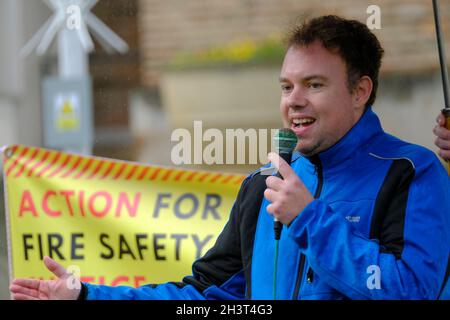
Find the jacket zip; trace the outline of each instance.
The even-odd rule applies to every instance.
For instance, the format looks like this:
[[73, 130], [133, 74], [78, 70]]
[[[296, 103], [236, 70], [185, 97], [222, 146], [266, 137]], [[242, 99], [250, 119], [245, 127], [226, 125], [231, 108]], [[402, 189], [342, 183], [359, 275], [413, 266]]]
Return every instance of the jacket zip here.
[[314, 275], [313, 271], [311, 267], [309, 267], [307, 274], [307, 282], [308, 284], [312, 284], [314, 276]]
[[[317, 187], [315, 191], [314, 198], [317, 199], [320, 197], [322, 191], [323, 183], [323, 175], [322, 164], [318, 155], [311, 157], [310, 160], [315, 166], [315, 169], [317, 173], [318, 177], [318, 183]], [[298, 300], [298, 296], [300, 289], [303, 277], [303, 272], [306, 259], [304, 254], [301, 254], [300, 259], [298, 274], [295, 286], [293, 298], [294, 300]], [[311, 277], [311, 283], [312, 281], [312, 275]], [[309, 271], [308, 269], [308, 273], [309, 275]], [[310, 278], [308, 274], [308, 278]], [[312, 270], [311, 267], [310, 270]]]

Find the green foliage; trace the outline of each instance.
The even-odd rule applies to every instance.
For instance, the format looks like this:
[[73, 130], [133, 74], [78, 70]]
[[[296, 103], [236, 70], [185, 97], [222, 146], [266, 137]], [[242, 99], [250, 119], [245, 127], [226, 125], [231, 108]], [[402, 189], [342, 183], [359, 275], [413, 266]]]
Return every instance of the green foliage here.
[[177, 70], [216, 67], [238, 66], [247, 65], [276, 64], [281, 64], [285, 53], [285, 48], [279, 37], [273, 36], [263, 41], [258, 42], [253, 40], [246, 40], [234, 41], [224, 45], [196, 51], [192, 52], [182, 52], [176, 55], [169, 62], [167, 67], [171, 70]]

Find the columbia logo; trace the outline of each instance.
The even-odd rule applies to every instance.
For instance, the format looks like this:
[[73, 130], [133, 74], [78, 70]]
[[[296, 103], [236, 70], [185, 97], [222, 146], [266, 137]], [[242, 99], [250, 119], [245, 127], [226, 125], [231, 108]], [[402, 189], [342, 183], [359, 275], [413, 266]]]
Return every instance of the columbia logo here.
[[353, 222], [358, 223], [360, 220], [360, 216], [346, 216], [346, 218], [349, 222]]

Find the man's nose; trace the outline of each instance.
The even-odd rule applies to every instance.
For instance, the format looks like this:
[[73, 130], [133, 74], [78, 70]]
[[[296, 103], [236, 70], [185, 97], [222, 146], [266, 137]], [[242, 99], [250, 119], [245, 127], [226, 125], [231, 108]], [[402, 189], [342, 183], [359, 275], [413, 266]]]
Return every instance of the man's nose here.
[[287, 103], [288, 107], [296, 109], [299, 108], [304, 107], [308, 104], [308, 100], [304, 91], [299, 87], [295, 87], [291, 92], [287, 99]]

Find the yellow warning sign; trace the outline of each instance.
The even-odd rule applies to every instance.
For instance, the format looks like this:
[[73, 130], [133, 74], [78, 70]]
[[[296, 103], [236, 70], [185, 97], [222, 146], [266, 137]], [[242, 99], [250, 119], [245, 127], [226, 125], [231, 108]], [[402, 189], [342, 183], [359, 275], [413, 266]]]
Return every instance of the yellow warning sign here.
[[73, 131], [77, 131], [80, 126], [79, 105], [78, 100], [76, 96], [71, 95], [66, 97], [59, 97], [56, 101], [55, 112], [56, 110], [56, 127], [59, 132]]

